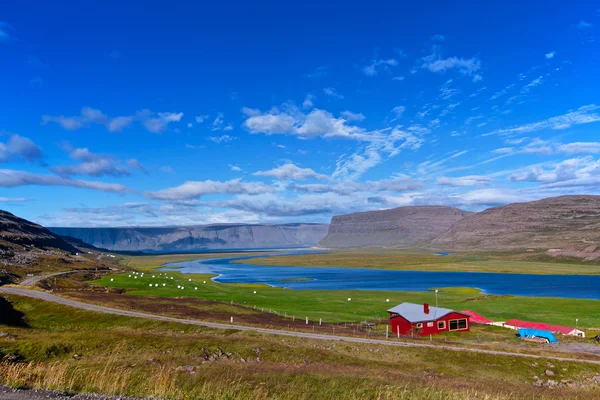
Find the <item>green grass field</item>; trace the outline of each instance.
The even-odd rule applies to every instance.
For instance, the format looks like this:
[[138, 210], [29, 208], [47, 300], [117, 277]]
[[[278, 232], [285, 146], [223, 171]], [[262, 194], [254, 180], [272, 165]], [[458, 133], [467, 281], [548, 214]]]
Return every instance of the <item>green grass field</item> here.
[[[431, 349], [399, 348], [373, 345], [316, 341], [308, 339], [274, 337], [251, 332], [221, 330], [95, 313], [16, 296], [4, 296], [15, 313], [23, 314], [28, 326], [1, 325], [0, 348], [0, 382], [17, 387], [58, 389], [72, 392], [90, 392], [141, 397], [150, 396], [168, 399], [261, 399], [307, 400], [318, 399], [411, 399], [437, 400], [480, 399], [492, 400], [577, 398], [582, 400], [599, 398], [600, 388], [588, 383], [590, 378], [599, 372], [597, 366], [554, 360], [551, 367], [541, 360]], [[550, 367], [555, 373], [554, 379], [586, 384], [582, 389], [558, 388], [551, 390], [532, 387], [534, 376], [544, 377], [544, 371]]]
[[486, 253], [480, 254], [453, 254], [446, 256], [441, 256], [429, 253], [411, 253], [404, 251], [372, 251], [338, 251], [315, 254], [304, 254], [289, 256], [279, 256], [256, 259], [244, 260], [244, 263], [261, 265], [278, 266], [303, 266], [326, 267], [364, 268], [398, 270], [484, 272], [528, 274], [569, 274], [596, 275], [600, 274], [600, 265], [593, 263], [569, 260], [558, 260], [544, 254], [521, 254], [517, 253], [495, 254]]
[[[107, 287], [126, 289], [129, 295], [176, 297], [191, 297], [228, 302], [277, 311], [281, 315], [292, 316], [314, 320], [321, 318], [325, 321], [335, 322], [387, 319], [386, 309], [403, 302], [424, 303], [435, 304], [435, 294], [431, 292], [373, 291], [347, 290], [293, 290], [269, 287], [264, 285], [220, 284], [210, 281], [211, 275], [183, 274], [172, 272], [146, 271], [143, 276], [130, 273], [106, 276], [91, 283]], [[460, 310], [470, 309], [496, 321], [502, 321], [512, 318], [539, 321], [570, 326], [575, 326], [575, 319], [579, 317], [579, 326], [583, 328], [600, 328], [600, 301], [574, 299], [503, 296], [493, 296], [485, 295], [475, 289], [441, 288], [438, 297], [440, 306]]]

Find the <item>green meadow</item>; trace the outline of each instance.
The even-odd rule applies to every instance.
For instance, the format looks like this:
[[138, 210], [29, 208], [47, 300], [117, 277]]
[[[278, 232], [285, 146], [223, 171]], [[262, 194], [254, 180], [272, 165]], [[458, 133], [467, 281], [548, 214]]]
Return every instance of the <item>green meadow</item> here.
[[[90, 283], [111, 288], [125, 289], [128, 295], [175, 297], [193, 297], [224, 302], [230, 302], [298, 318], [321, 319], [328, 322], [344, 322], [386, 319], [387, 315], [386, 310], [402, 302], [427, 303], [435, 305], [435, 295], [434, 291], [422, 292], [389, 291], [333, 290], [295, 290], [248, 284], [218, 284], [209, 279], [215, 275], [183, 274], [176, 272], [167, 273], [151, 269], [160, 265], [152, 265], [151, 260], [145, 259], [140, 273], [136, 275], [130, 272], [107, 276]], [[504, 296], [486, 295], [475, 289], [463, 288], [439, 288], [438, 301], [439, 306], [460, 310], [472, 310], [496, 321], [502, 321], [513, 318], [573, 326], [577, 317], [581, 328], [600, 328], [600, 300]], [[161, 257], [160, 262], [166, 261]]]
[[584, 384], [584, 389], [561, 387], [550, 390], [533, 387], [534, 376], [542, 376], [549, 367], [546, 361], [518, 357], [447, 351], [442, 349], [400, 348], [378, 345], [316, 341], [304, 338], [285, 338], [234, 330], [215, 330], [206, 328], [89, 312], [55, 304], [16, 296], [0, 296], [0, 302], [9, 302], [2, 309], [11, 314], [22, 315], [26, 323], [1, 325], [0, 351], [0, 383], [22, 388], [45, 388], [65, 390], [70, 393], [86, 392], [170, 399], [191, 399], [218, 400], [241, 399], [259, 400], [276, 398], [286, 400], [341, 399], [390, 399], [435, 400], [483, 399], [487, 400], [576, 398], [581, 400], [598, 398], [598, 388], [587, 383], [598, 371], [598, 366], [566, 361], [552, 361], [553, 379]]

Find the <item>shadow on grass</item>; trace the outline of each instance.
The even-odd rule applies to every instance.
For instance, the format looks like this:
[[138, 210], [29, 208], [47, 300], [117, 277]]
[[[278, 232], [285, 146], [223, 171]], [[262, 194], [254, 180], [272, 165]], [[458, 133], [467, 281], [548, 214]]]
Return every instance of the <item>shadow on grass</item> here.
[[3, 325], [18, 327], [28, 328], [29, 326], [25, 320], [25, 315], [21, 311], [15, 310], [13, 306], [9, 301], [2, 297], [0, 297], [0, 326]]

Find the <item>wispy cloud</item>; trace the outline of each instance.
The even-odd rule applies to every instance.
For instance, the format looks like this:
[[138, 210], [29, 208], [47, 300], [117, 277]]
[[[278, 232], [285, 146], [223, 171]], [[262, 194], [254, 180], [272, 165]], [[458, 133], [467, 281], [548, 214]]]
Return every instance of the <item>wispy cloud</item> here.
[[213, 142], [218, 144], [230, 142], [236, 138], [229, 135], [220, 135], [222, 136], [213, 137], [215, 136], [207, 137], [207, 140], [209, 140]]
[[455, 69], [464, 75], [472, 75], [481, 69], [481, 62], [476, 56], [468, 59], [456, 57], [442, 58], [438, 48], [434, 46], [434, 51], [428, 56], [422, 58], [422, 67], [432, 72], [444, 72], [448, 70]]
[[497, 135], [520, 134], [538, 131], [546, 129], [551, 129], [556, 130], [565, 129], [575, 125], [591, 123], [600, 121], [600, 115], [594, 112], [600, 108], [600, 107], [594, 104], [586, 105], [568, 113], [537, 122], [504, 129], [499, 129], [485, 134], [482, 136]]
[[545, 54], [545, 58], [548, 59], [553, 59], [556, 54], [555, 50]]
[[220, 112], [221, 113], [218, 113], [215, 119], [212, 124], [212, 128], [210, 128], [214, 131], [229, 131], [233, 130], [233, 128], [231, 124], [226, 124], [224, 120], [224, 114]]
[[162, 200], [168, 200], [172, 201], [194, 199], [209, 194], [240, 194], [257, 195], [267, 193], [271, 193], [275, 191], [274, 187], [258, 182], [242, 182], [240, 178], [224, 182], [208, 180], [204, 181], [189, 181], [179, 186], [152, 192], [147, 192], [146, 196], [153, 199]]
[[388, 70], [390, 66], [397, 66], [399, 62], [395, 59], [377, 59], [379, 60], [374, 60], [368, 65], [362, 68], [363, 72], [366, 76], [376, 76], [379, 70]]
[[[62, 176], [85, 175], [98, 177], [103, 176], [127, 176], [131, 174], [130, 170], [120, 164], [117, 159], [110, 155], [101, 155], [90, 152], [87, 148], [70, 148], [67, 146], [69, 153], [69, 157], [74, 160], [78, 161], [78, 163], [64, 166], [57, 166], [51, 167], [51, 170]], [[130, 166], [146, 171], [137, 160], [130, 160]]]
[[89, 107], [83, 107], [79, 115], [75, 116], [67, 117], [63, 115], [58, 116], [42, 115], [42, 126], [51, 123], [56, 123], [67, 130], [77, 130], [95, 124], [103, 125], [111, 132], [121, 132], [135, 121], [139, 121], [146, 130], [153, 133], [163, 133], [171, 122], [179, 122], [183, 116], [183, 113], [163, 112], [155, 113], [146, 109], [139, 111], [135, 115], [127, 116], [109, 117], [100, 110]]
[[320, 174], [309, 168], [301, 168], [292, 163], [287, 163], [271, 170], [255, 172], [253, 175], [257, 176], [272, 177], [281, 180], [292, 181], [312, 179], [323, 180], [330, 180], [331, 178], [324, 174]]
[[195, 116], [195, 121], [200, 124], [201, 124], [209, 118], [209, 115], [198, 115], [200, 116]]
[[118, 184], [91, 181], [70, 179], [70, 178], [51, 175], [38, 174], [22, 171], [5, 169], [0, 171], [0, 187], [16, 187], [32, 185], [47, 186], [61, 186], [72, 187], [96, 190], [107, 192], [122, 193], [130, 192], [132, 190], [125, 186]]
[[365, 116], [361, 113], [354, 113], [350, 111], [343, 111], [339, 114], [348, 121], [361, 121], [365, 120]]
[[25, 160], [31, 162], [41, 160], [43, 156], [41, 148], [28, 138], [13, 133], [5, 144], [0, 142], [0, 162], [5, 162], [17, 159]]
[[340, 99], [344, 99], [344, 96], [338, 93], [337, 90], [331, 87], [328, 87], [323, 90], [326, 95], [336, 98]]
[[436, 179], [436, 182], [438, 185], [455, 187], [464, 187], [486, 185], [491, 183], [492, 179], [486, 176], [470, 175], [471, 176], [455, 177], [447, 177], [443, 176]]

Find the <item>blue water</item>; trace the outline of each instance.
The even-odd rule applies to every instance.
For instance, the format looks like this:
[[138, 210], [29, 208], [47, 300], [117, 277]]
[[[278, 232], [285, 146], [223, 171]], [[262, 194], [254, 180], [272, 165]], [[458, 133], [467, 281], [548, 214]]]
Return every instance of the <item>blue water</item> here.
[[[426, 291], [432, 288], [466, 287], [477, 288], [488, 294], [526, 296], [600, 299], [600, 276], [572, 275], [544, 275], [450, 272], [397, 271], [355, 268], [321, 267], [284, 267], [243, 264], [232, 264], [231, 261], [261, 258], [261, 256], [245, 256], [184, 262], [167, 265], [163, 270], [173, 270], [176, 266], [181, 273], [209, 273], [218, 275], [213, 280], [220, 283], [258, 283], [300, 290], [390, 290], [405, 291]], [[310, 278], [313, 280], [294, 282], [281, 282], [293, 278]]]

